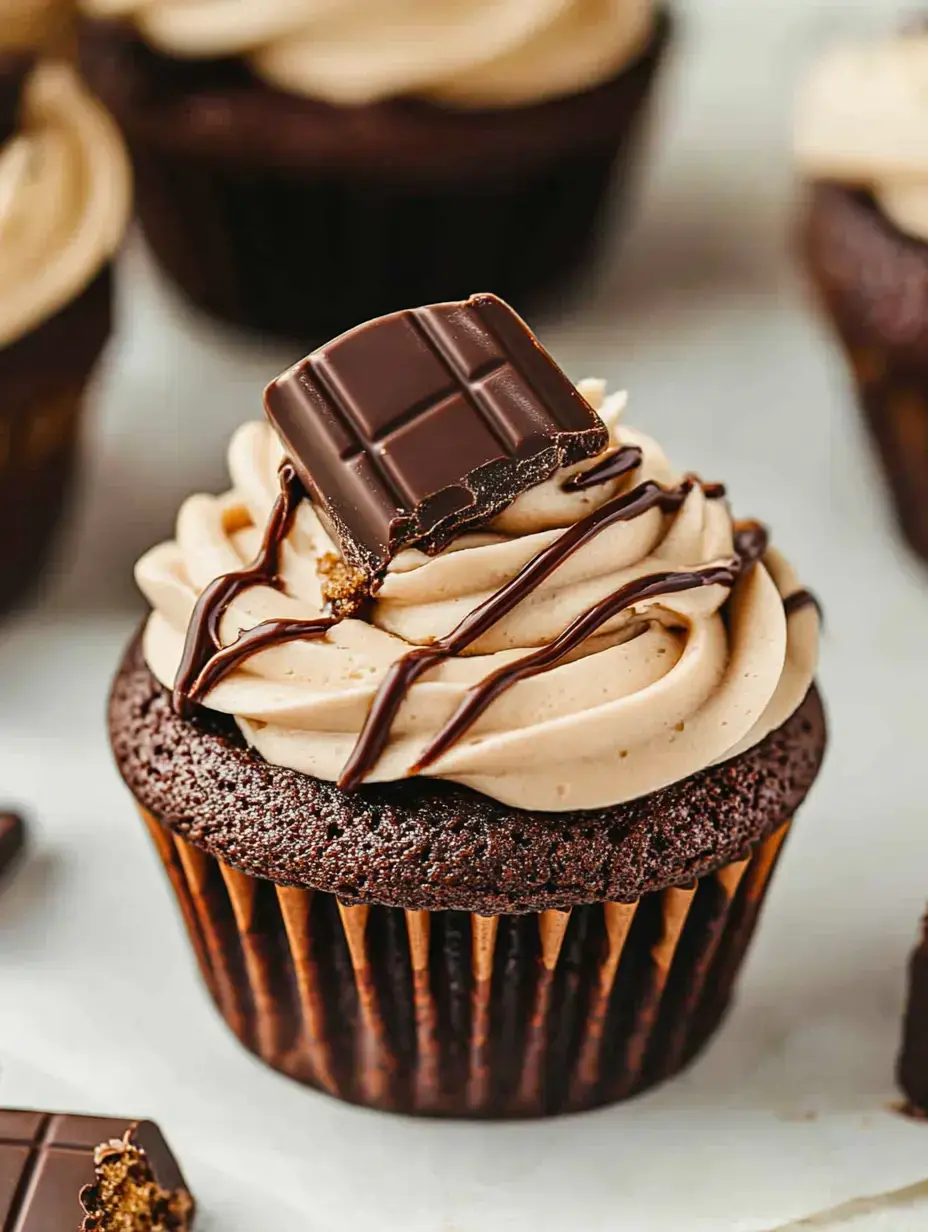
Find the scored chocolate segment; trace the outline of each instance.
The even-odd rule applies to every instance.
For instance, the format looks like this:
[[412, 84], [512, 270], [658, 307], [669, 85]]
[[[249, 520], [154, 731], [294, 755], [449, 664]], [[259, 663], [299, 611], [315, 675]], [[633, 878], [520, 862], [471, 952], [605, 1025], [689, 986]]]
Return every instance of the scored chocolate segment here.
[[608, 446], [608, 430], [516, 314], [494, 295], [479, 295], [465, 301], [400, 312], [362, 325], [314, 352], [266, 388], [266, 411], [301, 479], [349, 563], [376, 577], [399, 550], [410, 545], [437, 551], [458, 531], [487, 522], [525, 490], [549, 478], [557, 468], [597, 455]]
[[31, 54], [20, 52], [2, 52], [0, 56], [0, 146], [19, 131], [22, 95], [26, 80], [35, 62]]

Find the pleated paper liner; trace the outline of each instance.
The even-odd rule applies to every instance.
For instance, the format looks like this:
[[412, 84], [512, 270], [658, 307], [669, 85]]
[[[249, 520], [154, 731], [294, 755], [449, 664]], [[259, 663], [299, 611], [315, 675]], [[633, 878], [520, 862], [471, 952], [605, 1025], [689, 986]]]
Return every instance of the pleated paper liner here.
[[5, 530], [0, 546], [0, 613], [23, 597], [41, 572], [63, 510], [77, 458], [78, 431], [86, 387], [110, 330], [110, 274], [108, 269], [68, 307], [7, 348], [0, 348], [0, 520]]
[[178, 837], [141, 809], [178, 899], [205, 981], [222, 1016], [244, 1045], [276, 1069], [344, 1100], [395, 1112], [470, 1117], [530, 1117], [581, 1110], [625, 1098], [675, 1073], [697, 1053], [717, 1026], [727, 1006], [789, 824], [759, 845], [748, 859], [733, 863], [691, 885], [646, 895], [636, 903], [583, 905], [567, 912], [485, 917], [457, 911], [435, 912], [344, 905], [328, 893], [283, 887], [236, 871]]
[[918, 373], [899, 363], [898, 359], [881, 347], [848, 344], [847, 351], [856, 383], [860, 402], [872, 437], [877, 446], [889, 489], [893, 499], [896, 519], [907, 540], [917, 553], [928, 561], [928, 370]]

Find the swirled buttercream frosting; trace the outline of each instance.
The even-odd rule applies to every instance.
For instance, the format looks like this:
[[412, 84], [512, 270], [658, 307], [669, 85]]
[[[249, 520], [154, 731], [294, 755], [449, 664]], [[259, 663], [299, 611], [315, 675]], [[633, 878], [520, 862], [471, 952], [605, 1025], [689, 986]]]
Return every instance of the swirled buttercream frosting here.
[[632, 62], [645, 47], [654, 26], [654, 0], [82, 0], [83, 9], [92, 16], [129, 19], [151, 45], [174, 56], [198, 58], [245, 56], [257, 74], [275, 87], [340, 105], [362, 104], [397, 96], [428, 97], [464, 107], [521, 105], [582, 90], [602, 81]]
[[807, 176], [871, 190], [885, 214], [905, 233], [928, 241], [928, 32], [915, 32], [872, 44], [835, 48], [820, 61], [800, 96], [797, 120], [796, 144], [799, 164]]
[[130, 211], [130, 172], [122, 141], [110, 117], [87, 92], [72, 68], [62, 63], [40, 63], [24, 84], [18, 131], [0, 147], [0, 345], [11, 343], [63, 308], [83, 291], [116, 251], [127, 225]]
[[[512, 806], [553, 812], [609, 806], [649, 793], [751, 748], [795, 712], [810, 687], [817, 661], [818, 615], [783, 558], [767, 546], [756, 524], [735, 524], [722, 489], [676, 471], [654, 440], [622, 423], [623, 396], [606, 396], [601, 382], [583, 382], [579, 388], [609, 428], [609, 443], [602, 455], [567, 467], [520, 495], [487, 526], [461, 534], [435, 556], [407, 547], [394, 557], [367, 605], [339, 620], [325, 607], [324, 588], [337, 552], [310, 500], [280, 493], [288, 469], [279, 440], [267, 423], [249, 423], [235, 433], [228, 455], [233, 487], [221, 496], [195, 495], [180, 510], [174, 540], [154, 548], [137, 563], [137, 581], [152, 607], [143, 646], [149, 668], [166, 689], [175, 686], [197, 598], [218, 579], [249, 569], [275, 525], [282, 539], [272, 576], [258, 573], [218, 611], [216, 668], [199, 684], [198, 703], [234, 719], [246, 741], [269, 762], [328, 780], [342, 782], [388, 679], [422, 648], [458, 645], [412, 681], [363, 777], [368, 782], [399, 780], [413, 773], [460, 782]], [[467, 645], [447, 636], [534, 571], [539, 576]], [[258, 628], [288, 630], [291, 639], [275, 644], [249, 634]], [[548, 559], [557, 566], [539, 572], [537, 561]]]

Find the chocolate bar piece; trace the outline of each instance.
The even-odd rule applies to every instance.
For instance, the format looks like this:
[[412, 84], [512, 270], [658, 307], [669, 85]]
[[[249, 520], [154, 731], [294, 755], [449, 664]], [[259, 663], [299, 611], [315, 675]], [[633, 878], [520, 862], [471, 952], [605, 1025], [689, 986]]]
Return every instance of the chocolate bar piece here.
[[23, 819], [19, 814], [8, 812], [0, 812], [0, 878], [10, 868], [22, 849], [25, 839], [25, 824]]
[[0, 1228], [7, 1232], [150, 1232], [186, 1232], [193, 1224], [194, 1204], [178, 1166], [157, 1126], [153, 1122], [0, 1109]]
[[31, 54], [13, 51], [0, 53], [0, 146], [19, 131], [21, 101], [25, 82], [34, 64], [34, 58]]
[[522, 492], [549, 478], [557, 468], [597, 455], [609, 444], [606, 427], [512, 309], [493, 295], [477, 295], [468, 300], [396, 313], [359, 326], [312, 353], [270, 385], [265, 392], [265, 409], [304, 485], [349, 564], [376, 578], [398, 551], [409, 545], [437, 552], [459, 531], [488, 522]]

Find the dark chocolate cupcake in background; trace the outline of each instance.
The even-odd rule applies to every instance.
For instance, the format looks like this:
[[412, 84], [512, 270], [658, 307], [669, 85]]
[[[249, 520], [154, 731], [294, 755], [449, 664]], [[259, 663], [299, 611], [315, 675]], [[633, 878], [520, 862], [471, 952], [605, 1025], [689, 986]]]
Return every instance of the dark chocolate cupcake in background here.
[[880, 455], [901, 528], [912, 547], [928, 560], [928, 144], [928, 31], [923, 27], [880, 43], [835, 49], [821, 62], [801, 96], [797, 125], [798, 160], [808, 185], [802, 235], [805, 258], [824, 307], [847, 354], [861, 404]]
[[212, 0], [185, 6], [165, 0], [83, 0], [82, 59], [85, 73], [118, 118], [132, 151], [138, 180], [138, 211], [148, 239], [162, 266], [190, 299], [218, 317], [264, 332], [316, 344], [369, 317], [492, 285], [519, 306], [558, 289], [590, 249], [615, 171], [624, 196], [631, 191], [630, 165], [652, 83], [668, 40], [670, 17], [651, 0], [338, 0], [252, 0], [234, 7]]
[[230, 444], [231, 491], [189, 499], [179, 514], [176, 539], [143, 557], [136, 576], [154, 610], [120, 665], [108, 711], [115, 758], [165, 863], [214, 1002], [243, 1043], [280, 1071], [342, 1098], [396, 1111], [463, 1116], [536, 1116], [618, 1101], [673, 1073], [701, 1048], [722, 1019], [786, 834], [819, 769], [826, 737], [816, 685], [818, 609], [756, 523], [734, 523], [721, 486], [678, 473], [651, 439], [618, 422], [625, 400], [588, 381], [575, 390], [512, 312], [491, 295], [375, 321], [326, 346], [268, 387], [268, 422], [244, 425]]
[[[60, 516], [76, 460], [78, 431], [85, 389], [111, 328], [111, 260], [126, 228], [130, 209], [130, 174], [128, 160], [117, 129], [68, 65], [16, 50], [0, 54], [0, 517], [5, 528], [0, 547], [0, 611], [10, 606], [38, 575]], [[0, 42], [7, 30], [0, 25]]]
[[898, 1063], [898, 1081], [906, 1097], [906, 1110], [917, 1117], [928, 1118], [928, 918], [923, 924], [921, 939], [910, 960], [908, 993], [903, 1032], [903, 1044]]

